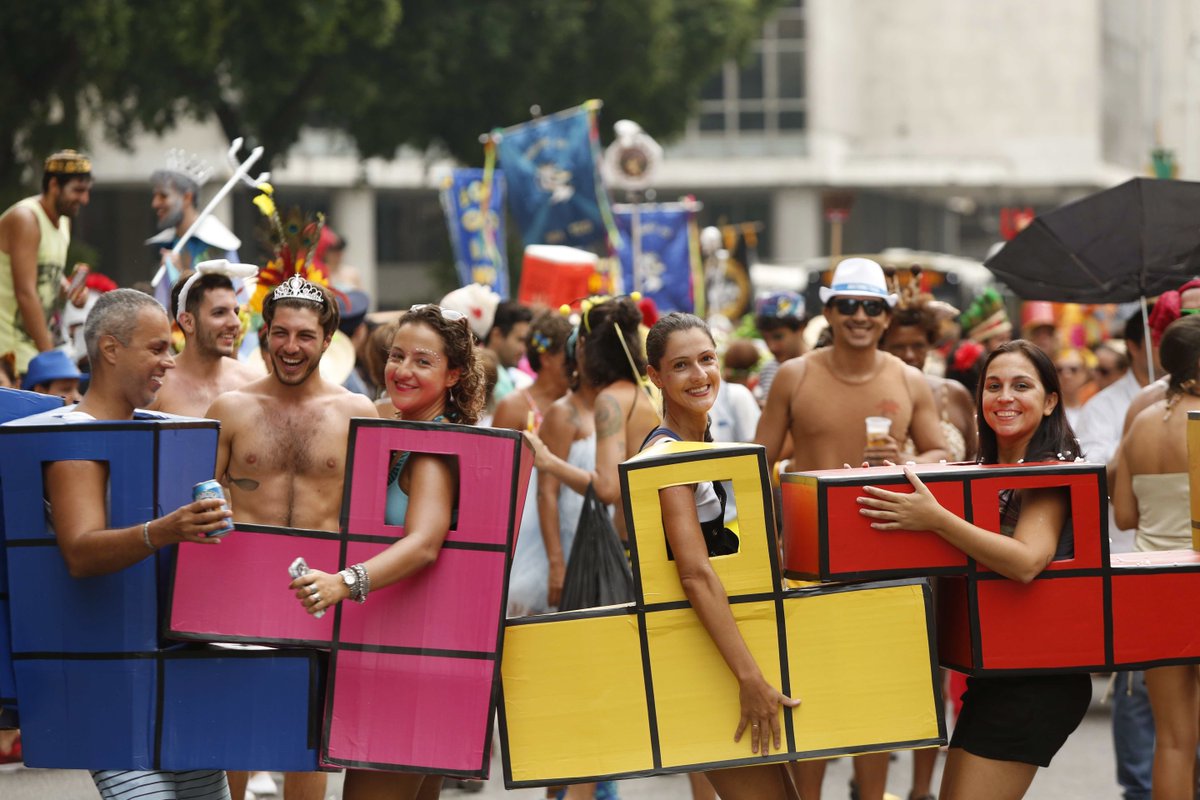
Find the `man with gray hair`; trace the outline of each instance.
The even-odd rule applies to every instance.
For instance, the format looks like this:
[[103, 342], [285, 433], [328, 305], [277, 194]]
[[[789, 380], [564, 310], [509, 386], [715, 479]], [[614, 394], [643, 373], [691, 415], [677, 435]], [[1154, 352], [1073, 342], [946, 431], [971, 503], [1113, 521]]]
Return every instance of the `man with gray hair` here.
[[157, 246], [159, 263], [167, 262], [165, 286], [170, 287], [178, 281], [180, 273], [193, 267], [203, 261], [223, 258], [231, 262], [238, 262], [237, 250], [242, 242], [213, 215], [206, 216], [179, 254], [177, 262], [168, 258], [170, 251], [193, 224], [199, 215], [196, 204], [200, 189], [212, 175], [213, 169], [203, 158], [176, 149], [169, 151], [164, 168], [155, 171], [150, 178], [153, 189], [152, 204], [160, 230], [156, 235], [146, 240], [146, 245]]
[[[231, 515], [220, 499], [210, 498], [193, 502], [160, 517], [125, 528], [109, 528], [107, 505], [108, 466], [99, 461], [54, 461], [45, 465], [46, 502], [60, 551], [72, 578], [82, 578], [117, 573], [154, 555], [158, 549], [186, 541], [210, 546], [221, 541], [205, 534], [225, 527]], [[85, 322], [85, 338], [92, 371], [89, 389], [80, 404], [26, 418], [10, 424], [37, 425], [52, 417], [71, 423], [129, 420], [154, 416], [139, 410], [153, 402], [167, 371], [175, 367], [169, 346], [170, 327], [164, 310], [152, 297], [131, 289], [117, 289], [100, 296]], [[224, 771], [214, 770], [179, 772], [118, 770], [94, 770], [91, 775], [103, 800], [131, 800], [138, 797], [162, 800], [230, 800]]]

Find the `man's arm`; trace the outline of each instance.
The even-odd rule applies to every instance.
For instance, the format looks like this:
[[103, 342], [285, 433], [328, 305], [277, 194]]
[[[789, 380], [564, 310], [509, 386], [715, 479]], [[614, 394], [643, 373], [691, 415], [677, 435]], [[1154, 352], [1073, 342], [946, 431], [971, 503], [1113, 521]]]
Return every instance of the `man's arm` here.
[[39, 351], [46, 351], [53, 348], [54, 342], [46, 322], [46, 311], [37, 292], [37, 253], [40, 241], [40, 233], [37, 221], [32, 211], [23, 208], [15, 210], [8, 222], [9, 252], [15, 299], [20, 312], [23, 326]]
[[948, 458], [946, 447], [933, 395], [923, 374], [913, 367], [905, 367], [904, 373], [913, 402], [913, 412], [909, 433], [913, 439], [916, 456], [915, 461], [922, 463], [934, 463]]
[[77, 578], [110, 574], [137, 563], [163, 546], [185, 541], [216, 545], [221, 540], [207, 538], [206, 534], [224, 526], [227, 512], [223, 510], [219, 499], [211, 498], [193, 502], [163, 517], [122, 529], [108, 529], [105, 501], [108, 477], [106, 466], [96, 461], [60, 461], [48, 464], [45, 469], [46, 490], [57, 540], [70, 574]]
[[787, 361], [779, 369], [772, 383], [762, 415], [759, 419], [754, 438], [755, 442], [766, 447], [766, 457], [768, 465], [773, 465], [780, 458], [785, 438], [791, 428], [791, 402], [803, 379], [806, 366], [803, 357]]

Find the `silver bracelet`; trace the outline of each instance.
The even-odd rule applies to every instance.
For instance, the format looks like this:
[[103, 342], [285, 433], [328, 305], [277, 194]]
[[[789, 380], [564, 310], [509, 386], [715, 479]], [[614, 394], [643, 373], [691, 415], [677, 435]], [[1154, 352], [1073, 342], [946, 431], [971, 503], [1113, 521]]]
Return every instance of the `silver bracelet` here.
[[356, 587], [358, 591], [358, 596], [354, 598], [361, 603], [365, 602], [370, 590], [370, 580], [365, 566], [362, 562], [351, 567], [358, 576]]
[[142, 538], [147, 548], [152, 552], [156, 552], [156, 548], [150, 539], [149, 530], [149, 521], [143, 522], [142, 531]]

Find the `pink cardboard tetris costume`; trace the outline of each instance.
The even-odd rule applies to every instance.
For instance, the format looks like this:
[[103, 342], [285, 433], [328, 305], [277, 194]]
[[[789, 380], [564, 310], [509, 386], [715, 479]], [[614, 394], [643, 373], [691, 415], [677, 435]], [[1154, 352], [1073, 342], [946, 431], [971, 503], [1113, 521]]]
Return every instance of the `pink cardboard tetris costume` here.
[[[218, 548], [180, 547], [171, 612], [172, 637], [328, 647], [332, 650], [322, 741], [322, 758], [330, 765], [483, 777], [487, 775], [507, 586], [507, 569], [532, 466], [532, 453], [515, 431], [355, 418], [351, 424], [340, 534], [259, 526], [239, 526]], [[386, 480], [392, 453], [400, 451], [454, 455], [460, 482], [456, 518], [436, 562], [415, 576], [371, 593], [365, 605], [345, 601], [319, 621], [304, 613], [287, 588], [287, 566], [299, 555], [313, 568], [331, 572], [365, 561], [404, 535], [403, 527], [385, 524]], [[201, 584], [221, 574], [228, 596], [215, 605]]]

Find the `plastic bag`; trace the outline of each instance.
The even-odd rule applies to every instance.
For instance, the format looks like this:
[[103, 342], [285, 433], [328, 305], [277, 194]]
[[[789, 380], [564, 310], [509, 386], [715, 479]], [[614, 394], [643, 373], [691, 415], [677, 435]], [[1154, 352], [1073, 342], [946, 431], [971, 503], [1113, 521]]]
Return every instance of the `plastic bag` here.
[[593, 486], [589, 484], [584, 500], [571, 553], [565, 575], [559, 610], [564, 611], [628, 603], [634, 600], [633, 576], [623, 546], [610, 519], [607, 507], [597, 499]]

